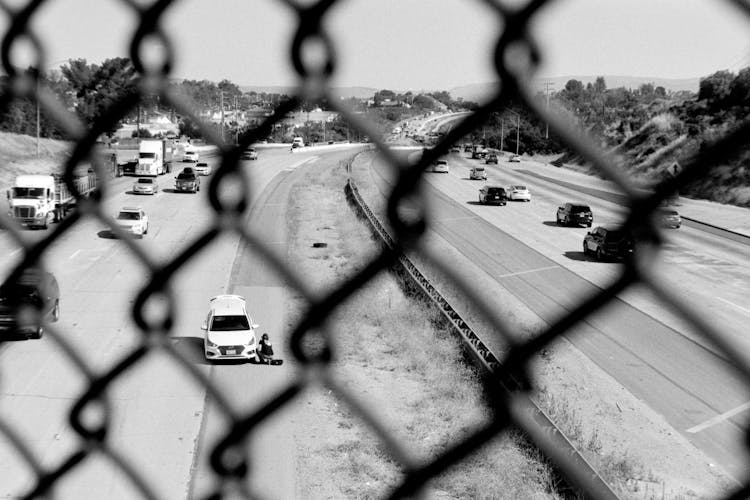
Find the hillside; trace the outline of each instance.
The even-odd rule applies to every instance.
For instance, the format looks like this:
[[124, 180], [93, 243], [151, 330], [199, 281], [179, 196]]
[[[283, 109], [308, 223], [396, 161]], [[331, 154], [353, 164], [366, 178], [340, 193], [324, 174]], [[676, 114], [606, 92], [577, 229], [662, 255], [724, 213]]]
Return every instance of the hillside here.
[[25, 135], [0, 132], [0, 163], [3, 167], [0, 171], [0, 187], [4, 190], [12, 184], [15, 177], [21, 174], [48, 173], [58, 171], [71, 144], [64, 141], [45, 139], [40, 139], [40, 154], [38, 160], [36, 156], [36, 138]]

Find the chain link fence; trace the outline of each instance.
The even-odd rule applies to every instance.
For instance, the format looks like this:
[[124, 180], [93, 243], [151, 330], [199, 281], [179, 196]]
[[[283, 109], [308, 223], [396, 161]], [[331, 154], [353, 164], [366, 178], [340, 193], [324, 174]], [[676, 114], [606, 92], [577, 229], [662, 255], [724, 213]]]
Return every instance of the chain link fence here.
[[[627, 197], [628, 214], [624, 226], [638, 238], [638, 252], [624, 263], [619, 279], [595, 296], [586, 298], [566, 316], [529, 341], [517, 342], [505, 324], [495, 318], [485, 300], [450, 269], [433, 264], [452, 277], [468, 299], [484, 306], [484, 311], [511, 347], [500, 364], [517, 383], [519, 392], [499, 392], [494, 402], [494, 420], [425, 464], [412, 463], [406, 450], [335, 381], [327, 380], [372, 428], [405, 471], [404, 481], [390, 494], [392, 499], [415, 495], [431, 479], [472, 452], [489, 439], [511, 429], [523, 428], [547, 457], [564, 470], [587, 497], [597, 497], [597, 489], [585, 474], [565, 467], [567, 459], [527, 415], [521, 395], [533, 387], [526, 367], [537, 353], [634, 284], [646, 286], [720, 350], [744, 379], [750, 382], [750, 366], [710, 322], [652, 276], [648, 266], [663, 240], [650, 215], [665, 199], [718, 164], [730, 160], [746, 147], [750, 124], [744, 124], [688, 160], [677, 175], [660, 183], [650, 195], [641, 193], [598, 147], [575, 131], [559, 117], [547, 113], [532, 94], [530, 79], [540, 61], [539, 47], [529, 31], [530, 22], [549, 1], [533, 0], [516, 9], [497, 1], [484, 0], [503, 29], [499, 31], [493, 62], [501, 87], [493, 97], [456, 126], [415, 164], [407, 162], [387, 148], [370, 122], [338, 104], [328, 85], [337, 64], [334, 41], [324, 27], [327, 14], [338, 2], [330, 0], [302, 4], [281, 0], [297, 13], [298, 24], [291, 43], [290, 59], [300, 79], [295, 98], [279, 106], [262, 124], [239, 137], [239, 145], [224, 144], [213, 128], [203, 125], [201, 130], [210, 143], [219, 146], [220, 166], [208, 185], [208, 199], [217, 216], [215, 225], [184, 248], [165, 265], [159, 265], [137, 245], [123, 237], [122, 241], [152, 277], [133, 300], [132, 320], [142, 333], [142, 342], [105, 371], [99, 373], [53, 325], [49, 327], [50, 337], [86, 381], [87, 387], [73, 405], [68, 420], [80, 439], [80, 447], [51, 471], [14, 430], [14, 423], [0, 419], [0, 432], [37, 478], [32, 490], [18, 493], [25, 498], [51, 496], [60, 481], [95, 454], [105, 455], [135, 485], [143, 498], [158, 498], [139, 470], [111, 443], [112, 415], [111, 387], [155, 351], [163, 352], [204, 387], [228, 420], [224, 436], [211, 451], [211, 466], [219, 485], [242, 484], [250, 468], [240, 447], [260, 426], [304, 390], [315, 372], [324, 375], [332, 357], [331, 344], [322, 327], [337, 306], [384, 269], [392, 267], [405, 250], [413, 248], [427, 229], [425, 218], [402, 217], [401, 205], [419, 200], [419, 181], [430, 164], [449, 151], [449, 147], [484, 124], [492, 113], [514, 102], [523, 102], [571, 149], [613, 181]], [[275, 125], [305, 100], [325, 99], [356, 129], [370, 137], [397, 174], [396, 185], [388, 200], [387, 213], [395, 242], [342, 285], [323, 297], [314, 296], [257, 235], [249, 232], [242, 222], [249, 207], [248, 192], [233, 201], [220, 195], [228, 183], [247, 183], [246, 174], [239, 166], [240, 154], [250, 145], [267, 137]], [[168, 340], [178, 309], [170, 283], [191, 258], [229, 231], [256, 248], [262, 259], [308, 302], [307, 312], [290, 334], [290, 350], [299, 365], [320, 370], [300, 370], [298, 376], [266, 406], [250, 415], [239, 412], [226, 401], [220, 389], [178, 352]], [[51, 248], [86, 219], [108, 226], [118, 236], [125, 236], [105, 213], [101, 202], [108, 192], [112, 169], [93, 153], [97, 138], [139, 105], [144, 95], [155, 95], [181, 115], [201, 123], [188, 102], [168, 85], [176, 49], [161, 24], [176, 0], [157, 0], [148, 5], [130, 0], [121, 0], [138, 18], [130, 44], [130, 58], [139, 74], [138, 92], [122, 96], [88, 129], [33, 75], [19, 69], [13, 58], [15, 44], [28, 41], [35, 50], [35, 68], [46, 67], [42, 38], [31, 26], [44, 0], [32, 0], [18, 10], [0, 2], [10, 23], [2, 44], [2, 64], [10, 82], [0, 100], [3, 113], [14, 99], [27, 98], [37, 101], [43, 113], [76, 144], [64, 167], [66, 187], [78, 196], [78, 208], [38, 242], [30, 245], [14, 221], [0, 212], [0, 225], [23, 251], [23, 259], [6, 280], [6, 285], [18, 282], [27, 268], [37, 267]], [[75, 168], [90, 161], [101, 182], [91, 197], [77, 191]], [[141, 56], [147, 43], [155, 41], [166, 47], [163, 61], [147, 64]], [[311, 43], [321, 44], [326, 50], [322, 63], [312, 64], [304, 59], [305, 46]], [[312, 332], [323, 332], [324, 348], [306, 351], [304, 339]], [[147, 314], [150, 303], [165, 299], [167, 306], [160, 317]], [[93, 422], [83, 416], [93, 408], [101, 409], [102, 418]], [[743, 498], [750, 495], [749, 482], [729, 498]], [[731, 2], [748, 16], [750, 8], [746, 2]], [[222, 498], [227, 491], [219, 486], [212, 498]]]

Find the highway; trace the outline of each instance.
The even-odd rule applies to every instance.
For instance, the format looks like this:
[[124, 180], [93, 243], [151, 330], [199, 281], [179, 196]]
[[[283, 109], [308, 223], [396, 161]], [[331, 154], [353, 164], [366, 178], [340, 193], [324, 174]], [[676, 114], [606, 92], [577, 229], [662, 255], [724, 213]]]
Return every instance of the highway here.
[[[454, 153], [448, 157], [452, 167], [450, 174], [425, 174], [425, 198], [429, 208], [431, 229], [487, 274], [502, 289], [513, 295], [548, 325], [567, 313], [584, 297], [588, 297], [615, 280], [619, 272], [619, 263], [600, 263], [582, 255], [582, 241], [587, 229], [556, 226], [555, 209], [566, 201], [582, 201], [592, 206], [595, 225], [612, 225], [623, 219], [623, 206], [588, 194], [578, 189], [529, 174], [536, 165], [532, 162], [488, 164], [488, 184], [526, 184], [532, 193], [532, 203], [509, 202], [507, 206], [480, 206], [476, 201], [481, 181], [468, 181], [468, 168], [478, 162]], [[749, 472], [743, 438], [749, 395], [748, 388], [714, 347], [640, 286], [626, 291], [604, 310], [585, 319], [565, 336], [571, 343], [636, 396], [666, 418], [669, 423], [739, 480]], [[750, 249], [747, 245], [690, 227], [667, 231], [667, 242], [655, 271], [678, 295], [710, 319], [711, 324], [727, 336], [741, 353], [750, 353], [750, 342], [744, 334], [750, 311], [741, 306], [750, 294]], [[390, 192], [390, 172], [384, 164], [375, 161], [371, 177], [383, 193]], [[502, 348], [502, 340], [486, 339], [489, 344]]]
[[[147, 357], [116, 380], [107, 391], [112, 407], [107, 444], [132, 464], [159, 498], [185, 498], [190, 494], [201, 496], [214, 486], [206, 469], [206, 455], [227, 423], [207, 398], [205, 389], [165, 352], [154, 348]], [[251, 313], [263, 332], [271, 334], [278, 356], [285, 359], [284, 295], [280, 281], [235, 234], [224, 234], [177, 272], [172, 284], [178, 304], [171, 343], [222, 391], [237, 411], [249, 411], [269, 398], [291, 377], [293, 362], [275, 367], [249, 364], [209, 365], [203, 360], [201, 327], [212, 295], [237, 292], [247, 297]], [[144, 341], [130, 317], [133, 298], [149, 279], [147, 271], [121, 242], [108, 236], [102, 223], [87, 217], [50, 248], [44, 263], [57, 277], [61, 290], [61, 320], [53, 326], [73, 347], [96, 375], [105, 372]], [[83, 445], [68, 423], [69, 410], [88, 385], [81, 372], [67, 359], [49, 331], [42, 340], [4, 342], [0, 347], [0, 414], [49, 470], [53, 470]], [[140, 196], [129, 193], [134, 177], [112, 179], [110, 196], [103, 201], [107, 212], [113, 214], [122, 206], [142, 205], [150, 219], [149, 234], [134, 242], [158, 263], [167, 262], [214, 223], [215, 215], [207, 202], [208, 178], [204, 176], [200, 194], [172, 193], [173, 178], [183, 165], [177, 162], [171, 174], [157, 178], [162, 190], [154, 196]], [[252, 207], [248, 215], [248, 226], [285, 257], [285, 211], [289, 194], [287, 179], [300, 167], [314, 168], [316, 161], [338, 161], [352, 155], [351, 150], [289, 154], [288, 149], [263, 149], [259, 160], [242, 162], [249, 173]], [[263, 462], [251, 482], [253, 488], [280, 498], [293, 498], [294, 481], [289, 479], [295, 463], [288, 418], [275, 418], [273, 429], [264, 428], [259, 442], [253, 442], [250, 449], [259, 451], [254, 463]], [[54, 491], [62, 498], [90, 498], [127, 499], [141, 497], [137, 489], [108, 458], [95, 453], [67, 474]], [[0, 448], [0, 497], [14, 497], [31, 489], [34, 475], [3, 438]], [[5, 233], [0, 233], [0, 254], [12, 257], [3, 261], [0, 272], [6, 273], [21, 255]], [[24, 231], [32, 241], [46, 235], [43, 231]], [[218, 168], [216, 158], [207, 160]]]

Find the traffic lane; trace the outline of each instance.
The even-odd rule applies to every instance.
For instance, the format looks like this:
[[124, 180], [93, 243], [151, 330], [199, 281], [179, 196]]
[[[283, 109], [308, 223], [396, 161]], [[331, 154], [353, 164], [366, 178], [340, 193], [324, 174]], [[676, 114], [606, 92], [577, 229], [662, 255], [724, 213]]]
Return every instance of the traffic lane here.
[[[564, 335], [579, 349], [634, 394], [663, 415], [678, 430], [684, 431], [728, 410], [745, 404], [749, 397], [747, 385], [724, 359], [696, 344], [681, 334], [619, 299], [615, 299], [606, 308], [583, 321], [577, 331]], [[433, 206], [436, 232], [501, 284], [549, 325], [570, 311], [585, 297], [598, 293], [600, 289], [507, 235], [478, 218], [466, 217], [458, 220], [463, 209], [441, 193], [434, 193]], [[685, 434], [689, 439], [723, 464], [739, 479], [747, 470], [747, 464], [739, 446], [745, 422], [741, 416], [726, 421], [699, 434]], [[484, 234], [485, 238], [477, 238], [476, 234]]]
[[[750, 318], [750, 309], [743, 307], [744, 297], [750, 295], [750, 251], [746, 245], [705, 232], [683, 227], [679, 230], [663, 229], [665, 241], [653, 270], [657, 277], [695, 310], [703, 311], [705, 315], [711, 317], [713, 323], [740, 352], [750, 352], [750, 342], [741, 326]], [[523, 212], [513, 215], [513, 221], [504, 220], [503, 226], [521, 240], [535, 248], [550, 248], [545, 253], [583, 277], [601, 285], [601, 271], [592, 266], [588, 259], [573, 260], [583, 253], [564, 249], [580, 246], [587, 229], [557, 228], [552, 222], [550, 227], [541, 227], [531, 219], [525, 220], [529, 227], [538, 227], [533, 231], [520, 231], [513, 223], [527, 215]], [[681, 317], [670, 310], [665, 310], [664, 305], [649, 292], [644, 290], [641, 294], [626, 293], [622, 297], [633, 305], [659, 319], [710, 349], [716, 348]], [[538, 181], [531, 187], [534, 206], [542, 209], [542, 213], [553, 213], [558, 200], [575, 199], [575, 194], [567, 193], [558, 185]], [[622, 219], [621, 206], [591, 198], [590, 203], [594, 211], [596, 224], [616, 224]], [[527, 183], [523, 175], [508, 169], [493, 169], [489, 176], [510, 183]], [[555, 246], [572, 258], [558, 259], [553, 252]]]
[[[98, 221], [85, 220], [51, 248], [45, 259], [61, 284], [62, 318], [58, 325], [66, 338], [97, 371], [105, 370], [142, 341], [142, 334], [133, 328], [130, 310], [133, 297], [148, 280], [148, 272], [119, 241], [97, 236]], [[191, 465], [192, 439], [198, 432], [204, 396], [202, 387], [194, 385], [188, 375], [163, 356], [151, 354], [147, 360], [113, 384], [108, 392], [114, 402], [113, 425], [109, 432], [113, 443], [123, 444], [123, 451], [146, 475], [163, 497], [168, 498], [185, 491]], [[2, 354], [4, 416], [19, 426], [22, 433], [33, 436], [39, 454], [53, 466], [77, 445], [77, 437], [66, 425], [71, 403], [82, 394], [80, 375], [61, 354], [48, 336], [40, 341], [12, 343]], [[198, 223], [202, 217], [213, 221], [210, 213], [198, 198], [161, 193], [154, 197], [141, 197], [154, 203], [154, 220], [180, 230], [163, 232], [135, 242], [149, 253], [164, 258], [185, 240], [197, 237], [203, 230]], [[132, 498], [135, 494], [120, 473], [107, 466], [106, 460], [92, 460], [71, 480], [65, 480], [64, 490], [72, 497], [80, 498], [112, 489], [118, 492], [113, 498]], [[185, 290], [211, 288], [226, 282], [235, 247], [226, 258], [218, 247], [200, 264], [201, 257], [195, 258], [195, 266], [209, 268], [198, 277], [186, 278], [179, 288]], [[116, 207], [129, 202], [123, 190], [112, 192], [112, 202]], [[18, 483], [2, 485], [3, 492], [14, 494], [24, 489]], [[11, 458], [0, 460], [7, 467], [19, 464]], [[205, 314], [205, 300], [200, 296], [201, 307]], [[161, 449], [159, 454], [150, 453], [154, 449]], [[48, 384], [53, 379], [60, 384]]]
[[[285, 361], [282, 366], [269, 366], [253, 364], [230, 365], [217, 363], [211, 367], [211, 382], [222, 389], [228, 401], [242, 412], [254, 412], [288, 386], [294, 379], [294, 364], [286, 350], [289, 342], [285, 312], [286, 286], [282, 277], [248, 244], [242, 244], [232, 265], [230, 289], [246, 296], [250, 314], [261, 325], [255, 336], [267, 331], [273, 343], [276, 357]], [[248, 483], [251, 488], [272, 497], [291, 498], [295, 497], [296, 455], [293, 438], [295, 427], [294, 416], [296, 400], [262, 422], [254, 432], [248, 446], [251, 468]], [[260, 238], [283, 261], [289, 263], [287, 253], [287, 210], [291, 200], [296, 178], [303, 169], [313, 169], [324, 162], [336, 164], [351, 157], [351, 150], [301, 158], [287, 153], [275, 156], [284, 160], [283, 169], [268, 182], [252, 206], [248, 218], [247, 228]], [[213, 474], [206, 460], [218, 440], [226, 434], [227, 424], [224, 414], [212, 403], [208, 409], [198, 445], [199, 457], [190, 491], [190, 498], [202, 498], [215, 487]], [[262, 176], [263, 169], [256, 169], [254, 173]]]
[[[592, 328], [592, 332], [571, 337], [580, 340], [579, 348], [607, 371], [615, 376], [640, 398], [650, 402], [655, 409], [670, 417], [670, 423], [684, 431], [702, 421], [743, 404], [748, 400], [745, 387], [724, 360], [688, 339], [680, 333], [618, 299], [615, 314], [621, 318], [615, 331], [606, 319], [595, 322], [596, 315], [580, 324]], [[551, 254], [560, 256], [557, 250], [536, 252], [534, 247], [522, 245], [512, 236], [504, 233], [496, 238], [487, 235], [500, 227], [506, 230], [517, 230], [515, 223], [524, 212], [539, 225], [539, 217], [534, 215], [528, 204], [510, 204], [506, 207], [482, 207], [454, 202], [465, 198], [469, 188], [457, 176], [426, 174], [427, 186], [435, 186], [436, 190], [425, 188], [433, 228], [490, 275], [494, 276], [549, 324], [569, 310], [576, 297], [584, 297], [596, 292], [597, 287], [570, 272], [557, 279], [550, 279], [569, 267], [546, 257]], [[734, 469], [734, 473], [742, 473], [745, 463], [732, 457], [742, 457], [741, 448], [737, 446], [742, 424], [740, 418], [706, 430], [703, 434], [689, 436]], [[619, 273], [618, 264], [580, 263], [599, 272], [595, 283], [605, 286], [614, 280]], [[718, 383], [731, 392], [715, 398], [715, 384], [710, 383], [715, 365], [714, 358], [718, 360], [723, 379]], [[673, 353], [686, 350], [699, 359], [686, 364], [683, 356], [675, 366], [672, 361]], [[700, 363], [710, 373], [694, 377], [693, 364]], [[632, 372], [621, 361], [626, 359], [623, 348], [630, 352]], [[653, 346], [653, 338], [666, 340], [668, 346]], [[635, 288], [622, 295], [631, 297], [640, 293]], [[637, 325], [635, 336], [629, 332], [628, 325]], [[448, 196], [437, 190], [453, 188]], [[376, 171], [388, 169], [376, 162]], [[690, 383], [685, 389], [681, 387], [683, 378]], [[525, 269], [519, 266], [525, 259], [529, 262]], [[693, 420], [684, 420], [684, 414], [689, 414]], [[389, 177], [388, 172], [374, 177]]]

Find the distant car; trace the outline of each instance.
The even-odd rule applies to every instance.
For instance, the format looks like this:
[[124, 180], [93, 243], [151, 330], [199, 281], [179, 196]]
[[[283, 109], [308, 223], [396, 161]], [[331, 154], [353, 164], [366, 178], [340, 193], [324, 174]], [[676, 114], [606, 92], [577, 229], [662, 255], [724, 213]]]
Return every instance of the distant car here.
[[531, 195], [526, 186], [522, 185], [511, 185], [513, 186], [508, 186], [507, 191], [509, 200], [531, 201]]
[[133, 185], [132, 190], [134, 194], [147, 194], [154, 195], [159, 191], [159, 187], [158, 183], [155, 178], [147, 177], [139, 177]]
[[247, 311], [245, 298], [238, 295], [219, 295], [211, 299], [209, 303], [209, 313], [201, 328], [204, 332], [204, 353], [207, 360], [235, 359], [246, 360], [257, 360], [257, 344], [254, 332], [260, 325], [254, 323]]
[[596, 227], [595, 229], [587, 233], [583, 241], [583, 252], [587, 255], [595, 255], [596, 259], [600, 261], [612, 258], [626, 258], [634, 252], [635, 245], [633, 237], [626, 231], [619, 228], [613, 229], [602, 227]]
[[433, 163], [432, 167], [432, 171], [436, 173], [449, 173], [449, 166], [447, 161], [445, 160], [437, 160]]
[[460, 153], [461, 151], [459, 147], [458, 146], [454, 146], [450, 148], [450, 153]]
[[175, 179], [175, 190], [181, 192], [188, 192], [195, 193], [200, 191], [200, 178], [192, 172], [186, 174], [183, 170]]
[[473, 146], [470, 144], [465, 144], [463, 150], [465, 152], [472, 152]]
[[[42, 337], [44, 332], [43, 321], [57, 322], [60, 316], [60, 295], [59, 286], [53, 274], [36, 268], [31, 268], [23, 271], [17, 281], [0, 284], [0, 337], [12, 337], [19, 336], [38, 339]], [[21, 313], [25, 307], [30, 307], [38, 312], [38, 315], [27, 315]]]
[[199, 153], [193, 150], [186, 150], [184, 153], [183, 158], [183, 162], [192, 162], [197, 163], [199, 160]]
[[658, 224], [662, 227], [677, 228], [681, 228], [681, 218], [679, 214], [676, 210], [670, 209], [661, 208], [656, 210], [655, 215], [657, 219]]
[[505, 189], [499, 186], [495, 186], [485, 185], [479, 189], [479, 204], [493, 204], [506, 205], [507, 195]]
[[180, 173], [183, 174], [185, 174], [197, 176], [199, 175], [195, 168], [193, 167], [184, 167]]
[[511, 155], [508, 160], [510, 162], [519, 162], [521, 161], [521, 157], [518, 155]]
[[498, 164], [498, 158], [496, 154], [494, 153], [490, 153], [486, 156], [485, 163], [488, 164]]
[[243, 160], [257, 160], [258, 158], [258, 153], [256, 149], [252, 148], [249, 148], [243, 152], [241, 156], [242, 161]]
[[477, 166], [472, 168], [471, 168], [469, 176], [470, 180], [487, 180], [487, 174], [485, 168], [481, 166]]
[[124, 231], [141, 238], [148, 233], [148, 217], [141, 207], [123, 207], [115, 218], [118, 227]]
[[567, 203], [563, 206], [558, 207], [556, 215], [556, 221], [558, 225], [564, 225], [568, 226], [573, 225], [583, 225], [588, 227], [592, 227], [593, 218], [593, 214], [589, 206], [587, 205], [576, 203]]
[[198, 162], [195, 166], [195, 170], [198, 175], [209, 176], [212, 172], [212, 168], [208, 163], [204, 162]]

